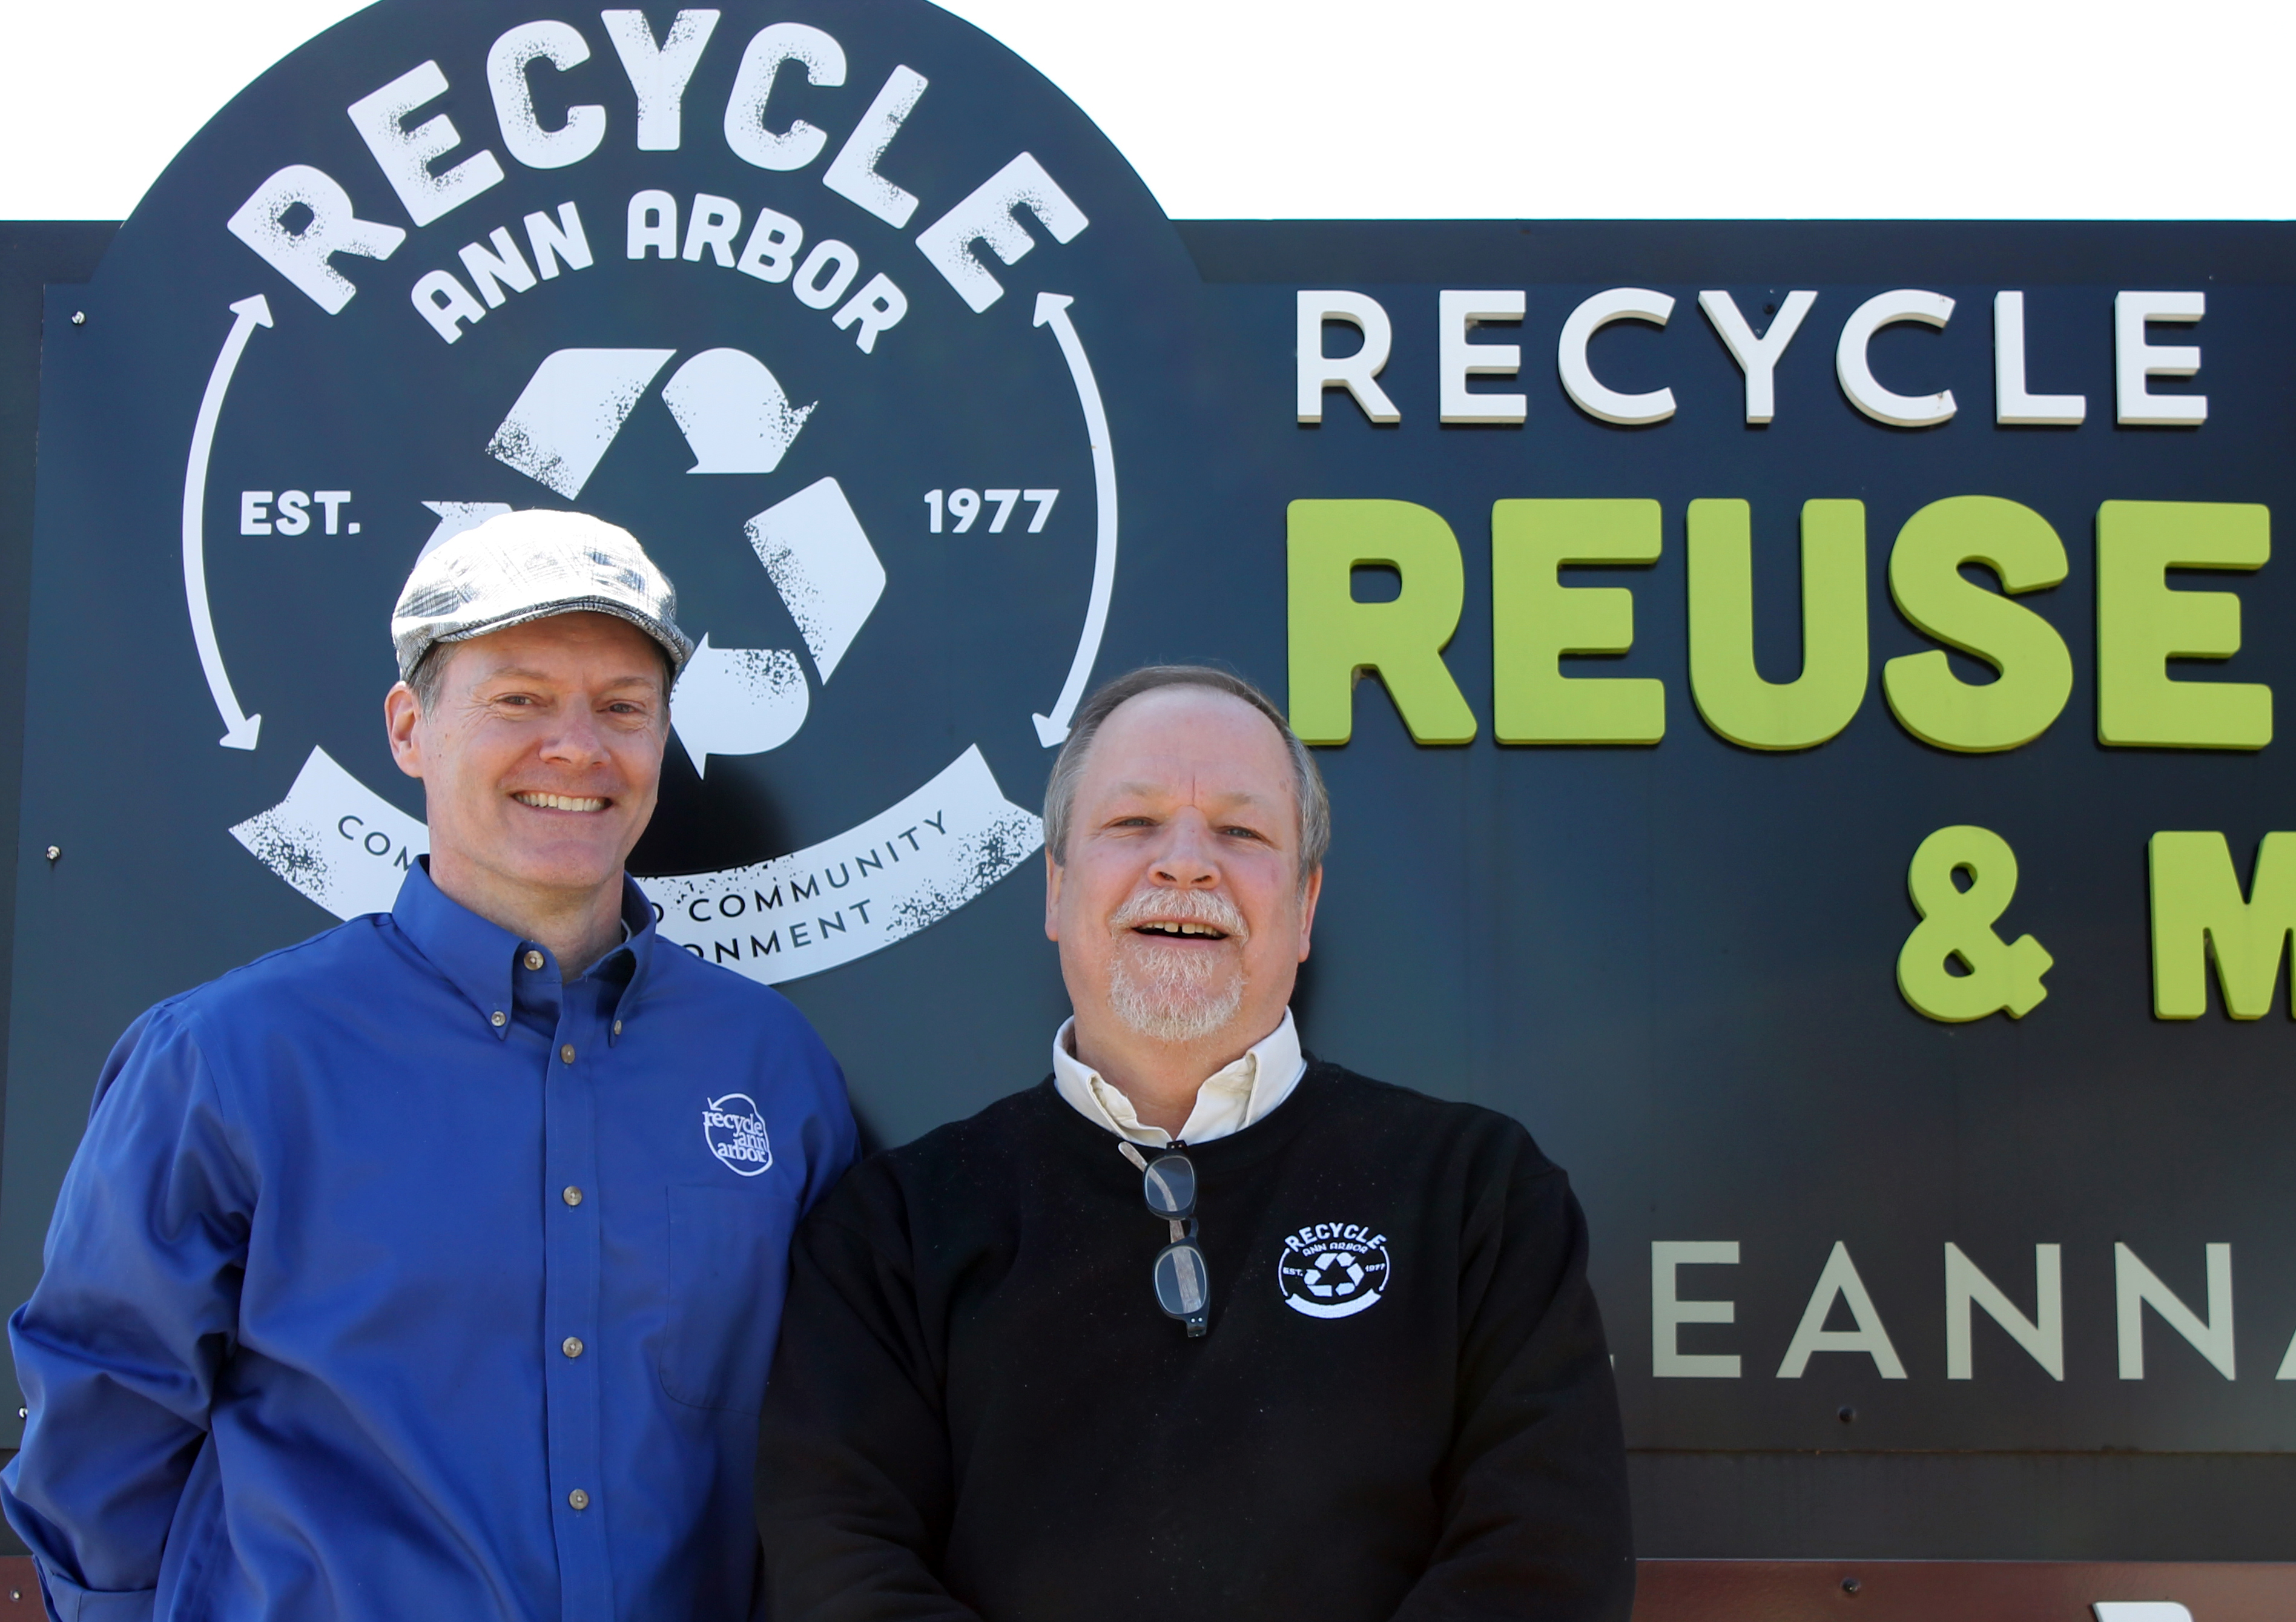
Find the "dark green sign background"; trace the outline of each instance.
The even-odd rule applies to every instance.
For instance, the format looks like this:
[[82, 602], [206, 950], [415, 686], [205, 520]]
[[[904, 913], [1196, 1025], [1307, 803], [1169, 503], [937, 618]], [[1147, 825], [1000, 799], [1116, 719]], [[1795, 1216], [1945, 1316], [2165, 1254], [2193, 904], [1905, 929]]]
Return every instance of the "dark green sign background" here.
[[[589, 59], [529, 80], [542, 124], [605, 110], [596, 152], [560, 168], [516, 162], [487, 86], [488, 46], [529, 10], [386, 4], [360, 13], [270, 71], [192, 143], [121, 231], [85, 288], [55, 288], [42, 353], [4, 1174], [0, 1176], [0, 1296], [19, 1300], [103, 1053], [139, 1008], [332, 922], [229, 831], [287, 798], [315, 748], [406, 817], [422, 813], [381, 747], [385, 617], [436, 521], [425, 501], [578, 505], [633, 526], [720, 647], [800, 649], [804, 628], [744, 542], [743, 522], [821, 478], [836, 479], [886, 575], [832, 677], [803, 663], [810, 710], [771, 750], [709, 758], [672, 745], [662, 810], [636, 863], [664, 879], [825, 848], [975, 748], [1010, 802], [1033, 807], [1051, 752], [1032, 717], [1055, 709], [1103, 568], [1088, 394], [1105, 415], [1120, 519], [1099, 677], [1161, 658], [1229, 663], [1281, 696], [1287, 686], [1286, 509], [1300, 499], [1416, 503], [1456, 538], [1465, 610], [1443, 658], [1479, 726], [1473, 742], [1414, 743], [1375, 676], [1354, 697], [1353, 739], [1323, 751], [1337, 827], [1316, 947], [1296, 1004], [1309, 1047], [1360, 1070], [1521, 1118], [1574, 1173], [1627, 1405], [1645, 1553], [2290, 1559], [2296, 1495], [2296, 1226], [2289, 1221], [2289, 1143], [2296, 1141], [2287, 986], [2261, 1020], [2153, 1015], [2146, 844], [2161, 831], [2225, 834], [2244, 881], [2259, 840], [2292, 824], [2290, 745], [2253, 751], [2107, 748], [2096, 731], [2095, 515], [2104, 502], [2296, 502], [2296, 233], [2280, 225], [1172, 224], [1107, 142], [1049, 84], [988, 38], [923, 4], [807, 1], [771, 12], [728, 9], [686, 88], [682, 145], [642, 151], [634, 94], [595, 13], [565, 12]], [[817, 1021], [879, 1142], [898, 1142], [1045, 1073], [1059, 984], [1032, 853], [922, 929], [783, 989]], [[2062, 538], [2062, 586], [2019, 598], [2062, 639], [2075, 672], [2064, 711], [2037, 741], [1972, 756], [1931, 747], [1892, 717], [1884, 661], [1934, 646], [1891, 606], [1889, 559], [1914, 513], [1951, 496], [2031, 508]], [[1519, 499], [1645, 499], [1659, 504], [1659, 559], [1646, 567], [1569, 572], [1633, 594], [1632, 651], [1570, 675], [1652, 677], [1666, 690], [1664, 736], [1646, 747], [1515, 747], [1494, 742], [1493, 504]], [[1798, 526], [1813, 498], [1865, 504], [1871, 647], [1866, 696], [1840, 736], [1813, 750], [1765, 754], [1728, 743], [1700, 722], [1688, 679], [1685, 518], [1690, 502], [1751, 504], [1757, 656], [1783, 681], [1800, 668]], [[779, 467], [713, 475], [649, 393], [572, 501], [487, 452], [490, 436], [545, 357], [570, 348], [738, 349], [817, 404]], [[1989, 828], [2016, 851], [2005, 938], [2030, 933], [2053, 957], [2046, 998], [2021, 1020], [1923, 1019], [1898, 994], [1915, 848], [1953, 824]], [[407, 233], [388, 258], [338, 258], [357, 291], [332, 315], [237, 239], [226, 222], [284, 165], [332, 177], [366, 219]], [[818, 308], [683, 238], [675, 258], [627, 252], [630, 199], [762, 209], [857, 258], [849, 292]], [[505, 176], [430, 224], [415, 225], [344, 110], [425, 61], [448, 87], [409, 116], [448, 115], [459, 143], [439, 168], [492, 152]], [[1393, 323], [1394, 424], [1374, 424], [1342, 392], [1297, 422], [1294, 309], [1302, 289], [1376, 299]], [[490, 306], [450, 346], [409, 303], [436, 271], [469, 280], [467, 247], [571, 201], [593, 258]], [[2193, 326], [2154, 328], [2204, 356], [2161, 394], [2206, 394], [2204, 425], [2115, 424], [2116, 291], [2187, 289], [2207, 296]], [[1030, 247], [972, 250], [1004, 296], [976, 311], [919, 239], [1023, 152], [1089, 223], [1056, 241], [1045, 205], [1017, 215]], [[1439, 292], [1516, 289], [1521, 323], [1474, 332], [1521, 349], [1520, 375], [1477, 381], [1529, 397], [1521, 426], [1446, 426], [1438, 420]], [[261, 296], [217, 422], [202, 506], [205, 594], [235, 699], [263, 718], [257, 748], [232, 749], [195, 640], [183, 563], [183, 488], [196, 419], [240, 302]], [[825, 130], [805, 166], [771, 171], [742, 160], [722, 126], [746, 46], [768, 24], [800, 20], [841, 43], [841, 85], [786, 65], [763, 126]], [[1855, 410], [1835, 375], [1834, 345], [1850, 312], [1897, 287], [1956, 301], [1944, 330], [1888, 327], [1871, 345], [1874, 371], [1908, 394], [1951, 388], [1958, 414], [1917, 430]], [[1980, 1309], [1970, 1372], [1949, 1379], [1947, 1245], [2037, 1313], [2036, 1246], [2059, 1247], [2063, 1378], [2054, 1379]], [[1672, 321], [1608, 327], [1591, 346], [1615, 390], [1672, 389], [1673, 418], [1641, 428], [1595, 420], [1556, 379], [1565, 317], [1617, 287], [1672, 295]], [[2243, 643], [2228, 663], [2175, 674], [2296, 688], [2296, 573], [2177, 577], [2240, 601]], [[898, 225], [824, 184], [824, 173], [897, 67], [930, 85], [876, 161], [918, 201]], [[1796, 289], [1816, 291], [1778, 371], [1775, 421], [1745, 423], [1740, 371], [1696, 307], [1726, 288], [1759, 326]], [[2035, 390], [2085, 395], [2077, 428], [1994, 422], [1994, 294], [2024, 292]], [[1838, 1246], [1905, 1377], [1866, 1351], [1786, 1352]], [[2232, 1323], [2232, 1378], [2152, 1305], [2141, 1379], [2127, 1377], [2118, 1244], [2198, 1318]], [[1737, 1259], [1660, 1273], [1694, 1313], [1670, 1343], [1735, 1377], [1666, 1375], [1653, 1348], [1654, 1243], [1735, 1243]], [[1042, 530], [934, 528], [930, 491], [1059, 488]], [[332, 534], [241, 534], [243, 492], [349, 491]], [[889, 275], [906, 312], [864, 354], [834, 316], [873, 274]], [[73, 278], [76, 238], [9, 286]], [[2229, 1246], [2229, 1292], [2210, 1307], [2209, 1246]], [[34, 356], [6, 354], [8, 387], [27, 387]]]

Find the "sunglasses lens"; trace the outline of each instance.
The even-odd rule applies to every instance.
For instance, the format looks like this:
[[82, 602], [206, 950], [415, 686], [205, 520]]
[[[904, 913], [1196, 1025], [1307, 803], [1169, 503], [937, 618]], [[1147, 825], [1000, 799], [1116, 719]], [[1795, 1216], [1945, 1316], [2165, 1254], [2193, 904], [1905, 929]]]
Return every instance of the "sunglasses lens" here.
[[1148, 1207], [1159, 1216], [1170, 1219], [1184, 1217], [1193, 1210], [1196, 1200], [1196, 1180], [1192, 1163], [1183, 1154], [1168, 1153], [1150, 1163], [1144, 1175], [1144, 1192]]
[[1193, 1242], [1182, 1241], [1167, 1246], [1155, 1259], [1153, 1274], [1154, 1286], [1160, 1307], [1171, 1317], [1185, 1319], [1200, 1316], [1205, 1312], [1209, 1298], [1208, 1275], [1202, 1253]]

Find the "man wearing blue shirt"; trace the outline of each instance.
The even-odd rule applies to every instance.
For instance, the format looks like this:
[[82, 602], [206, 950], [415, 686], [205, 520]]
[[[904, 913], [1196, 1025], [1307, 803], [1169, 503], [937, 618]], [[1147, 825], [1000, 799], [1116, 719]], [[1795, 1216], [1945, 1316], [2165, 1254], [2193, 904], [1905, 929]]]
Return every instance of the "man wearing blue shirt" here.
[[0, 1499], [38, 1561], [51, 1616], [62, 1618], [744, 1618], [758, 1607], [751, 1488], [758, 1406], [781, 1311], [790, 1229], [853, 1159], [855, 1133], [839, 1069], [804, 1020], [780, 996], [664, 943], [623, 864], [655, 807], [672, 682], [693, 646], [676, 625], [673, 591], [629, 534], [577, 513], [510, 513], [448, 540], [418, 561], [391, 622], [402, 678], [385, 701], [394, 757], [424, 785], [431, 848], [388, 913], [364, 916], [149, 1010], [113, 1050], [52, 1224], [42, 1283], [10, 1323], [29, 1422]]

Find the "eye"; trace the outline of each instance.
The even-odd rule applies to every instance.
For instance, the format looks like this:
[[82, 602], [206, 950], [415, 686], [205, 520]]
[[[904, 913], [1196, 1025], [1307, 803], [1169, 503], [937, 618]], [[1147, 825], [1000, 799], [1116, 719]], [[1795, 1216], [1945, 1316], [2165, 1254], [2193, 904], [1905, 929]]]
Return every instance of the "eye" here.
[[1241, 825], [1230, 825], [1220, 830], [1224, 836], [1264, 842], [1264, 837], [1256, 830]]

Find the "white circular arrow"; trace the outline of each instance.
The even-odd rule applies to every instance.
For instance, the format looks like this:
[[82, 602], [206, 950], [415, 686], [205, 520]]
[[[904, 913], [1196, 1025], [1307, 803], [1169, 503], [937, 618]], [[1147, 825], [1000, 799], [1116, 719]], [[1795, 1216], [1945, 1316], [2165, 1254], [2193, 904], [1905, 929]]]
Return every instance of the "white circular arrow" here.
[[1085, 418], [1094, 463], [1096, 502], [1096, 542], [1093, 585], [1082, 635], [1065, 683], [1050, 715], [1031, 716], [1042, 745], [1049, 749], [1064, 741], [1098, 654], [1112, 593], [1118, 547], [1118, 501], [1111, 438], [1103, 406], [1087, 356], [1068, 312], [1073, 297], [1040, 291], [1036, 301], [1033, 325], [1052, 325], [1071, 373]]
[[182, 512], [182, 552], [186, 597], [195, 644], [209, 687], [226, 727], [220, 746], [248, 750], [256, 749], [262, 716], [243, 713], [231, 684], [216, 636], [204, 571], [203, 512], [208, 471], [214, 435], [230, 381], [254, 329], [275, 324], [266, 299], [260, 294], [230, 305], [235, 321], [211, 371], [197, 415], [187, 461]]

